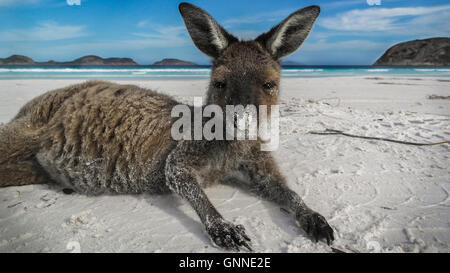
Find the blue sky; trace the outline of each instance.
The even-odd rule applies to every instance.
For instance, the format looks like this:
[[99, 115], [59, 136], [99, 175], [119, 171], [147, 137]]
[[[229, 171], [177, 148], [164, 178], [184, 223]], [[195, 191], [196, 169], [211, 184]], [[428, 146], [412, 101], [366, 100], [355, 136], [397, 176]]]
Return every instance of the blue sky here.
[[[165, 0], [111, 0], [107, 1], [93, 0], [0, 0], [0, 57], [6, 57], [13, 54], [22, 54], [39, 61], [55, 60], [66, 61], [90, 54], [106, 57], [130, 57], [142, 64], [150, 64], [164, 57], [178, 58], [205, 64], [210, 60], [195, 48], [188, 35], [178, 11], [178, 3], [183, 1]], [[250, 39], [268, 30], [297, 9], [313, 4], [320, 5], [322, 11], [310, 36], [298, 51], [284, 59], [311, 65], [331, 64], [356, 65], [370, 65], [391, 45], [403, 41], [433, 37], [450, 37], [450, 0], [343, 0], [337, 1], [315, 0], [251, 0], [194, 0], [190, 2], [199, 6], [206, 10], [230, 32], [243, 39]]]

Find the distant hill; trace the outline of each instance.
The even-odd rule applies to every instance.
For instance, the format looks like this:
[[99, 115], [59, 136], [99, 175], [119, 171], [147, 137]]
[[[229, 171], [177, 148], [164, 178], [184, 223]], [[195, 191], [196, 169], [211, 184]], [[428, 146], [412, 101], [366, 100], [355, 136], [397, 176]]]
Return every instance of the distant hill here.
[[177, 59], [173, 59], [167, 58], [160, 61], [154, 63], [153, 65], [170, 66], [196, 66], [197, 64], [193, 62], [185, 61]]
[[25, 56], [19, 55], [13, 55], [7, 58], [0, 58], [0, 65], [32, 65], [36, 63], [30, 58]]
[[139, 65], [135, 61], [130, 58], [107, 58], [105, 59], [98, 56], [91, 55], [82, 57], [77, 59], [73, 61], [65, 62], [57, 62], [52, 60], [47, 62], [36, 62], [32, 59], [28, 57], [20, 55], [13, 55], [9, 57], [4, 59], [0, 58], [0, 65], [28, 65], [51, 66], [55, 65], [88, 66], [92, 65], [99, 66], [105, 65], [110, 66], [128, 66]]
[[130, 58], [107, 58], [105, 59], [97, 56], [92, 55], [86, 56], [82, 57], [70, 62], [65, 62], [60, 64], [67, 65], [109, 65], [113, 66], [122, 65], [138, 65], [135, 61]]
[[430, 39], [416, 40], [400, 43], [393, 46], [386, 51], [374, 64], [376, 66], [450, 66], [450, 38], [428, 38]]

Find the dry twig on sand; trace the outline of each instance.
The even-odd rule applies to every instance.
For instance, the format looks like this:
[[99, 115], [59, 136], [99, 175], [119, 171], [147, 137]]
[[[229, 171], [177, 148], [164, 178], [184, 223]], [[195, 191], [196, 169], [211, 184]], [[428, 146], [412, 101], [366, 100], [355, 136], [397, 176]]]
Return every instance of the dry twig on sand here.
[[435, 94], [427, 96], [427, 99], [433, 100], [438, 99], [445, 100], [449, 100], [450, 98], [450, 96], [446, 96], [434, 95]]
[[326, 129], [325, 131], [321, 132], [312, 131], [308, 132], [311, 134], [320, 135], [342, 135], [350, 137], [366, 139], [372, 140], [376, 140], [385, 141], [403, 144], [419, 146], [427, 146], [443, 144], [450, 144], [450, 141], [446, 141], [434, 143], [419, 143], [403, 141], [390, 139], [385, 138], [375, 137], [362, 136], [345, 133], [343, 131], [331, 129]]

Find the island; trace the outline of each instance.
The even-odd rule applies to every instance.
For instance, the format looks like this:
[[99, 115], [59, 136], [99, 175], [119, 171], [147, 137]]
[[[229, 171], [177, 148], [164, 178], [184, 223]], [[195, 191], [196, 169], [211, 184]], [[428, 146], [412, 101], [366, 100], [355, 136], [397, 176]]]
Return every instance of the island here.
[[7, 58], [0, 58], [0, 65], [33, 65], [36, 63], [30, 58], [25, 56], [19, 55], [13, 55]]
[[197, 66], [197, 64], [193, 62], [185, 61], [177, 59], [170, 58], [166, 58], [162, 60], [154, 63], [153, 65], [162, 66]]
[[102, 58], [98, 56], [92, 55], [86, 56], [67, 62], [57, 62], [52, 60], [45, 62], [36, 62], [32, 59], [26, 56], [20, 55], [13, 55], [7, 58], [0, 58], [0, 65], [15, 66], [15, 65], [26, 66], [135, 66], [140, 65], [130, 58]]
[[373, 65], [376, 66], [450, 66], [450, 38], [439, 37], [437, 38], [433, 38], [409, 41], [397, 44], [388, 49]]
[[65, 63], [59, 63], [62, 65], [92, 65], [99, 66], [103, 65], [112, 66], [130, 66], [139, 65], [135, 61], [130, 58], [106, 58], [106, 59], [93, 55], [88, 55], [90, 56], [85, 56], [77, 59], [73, 61]]

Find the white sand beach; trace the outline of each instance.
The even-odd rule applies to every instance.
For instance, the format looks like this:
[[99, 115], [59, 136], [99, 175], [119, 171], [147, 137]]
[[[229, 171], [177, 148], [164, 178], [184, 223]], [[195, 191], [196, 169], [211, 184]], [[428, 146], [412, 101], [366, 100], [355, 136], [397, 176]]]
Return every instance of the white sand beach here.
[[[280, 147], [274, 154], [292, 189], [299, 193], [309, 206], [324, 215], [335, 230], [334, 247], [346, 252], [450, 252], [450, 145], [414, 146], [333, 135], [325, 136], [308, 134], [312, 131], [322, 131], [327, 128], [341, 130], [353, 134], [427, 143], [450, 140], [450, 99], [428, 99], [429, 95], [450, 96], [450, 78], [433, 77], [359, 76], [328, 78], [282, 78], [280, 109]], [[212, 246], [197, 216], [188, 204], [176, 196], [129, 195], [89, 197], [77, 194], [65, 195], [60, 188], [48, 185], [0, 188], [0, 252], [224, 252]], [[226, 219], [244, 225], [256, 252], [332, 252], [325, 243], [314, 243], [296, 225], [293, 219], [274, 204], [262, 200], [239, 189], [220, 185], [205, 189], [209, 198]], [[82, 81], [78, 80], [0, 80], [0, 123], [7, 123], [27, 101], [46, 91]], [[121, 83], [134, 84], [172, 95], [184, 101], [192, 101], [192, 96], [202, 96], [207, 88], [208, 80], [150, 80], [146, 81], [117, 81]]]

